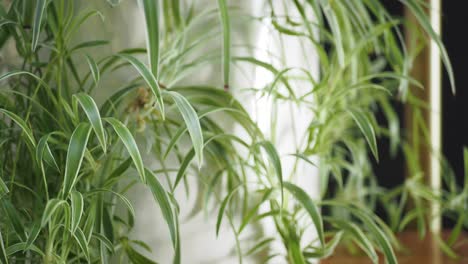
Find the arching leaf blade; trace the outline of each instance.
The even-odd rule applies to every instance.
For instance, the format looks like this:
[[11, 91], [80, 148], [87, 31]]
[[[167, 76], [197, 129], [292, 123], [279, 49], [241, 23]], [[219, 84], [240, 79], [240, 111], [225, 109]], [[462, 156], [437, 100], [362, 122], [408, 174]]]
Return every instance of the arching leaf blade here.
[[317, 230], [318, 235], [322, 248], [325, 244], [323, 222], [319, 211], [315, 204], [310, 197], [304, 190], [292, 183], [288, 182], [284, 182], [284, 188], [294, 196], [296, 200], [300, 203], [310, 216]]
[[129, 154], [133, 161], [143, 183], [146, 183], [146, 178], [143, 161], [139, 150], [135, 140], [130, 132], [126, 126], [122, 122], [112, 117], [103, 119], [112, 126], [115, 131], [126, 148]]
[[199, 119], [197, 114], [186, 98], [180, 94], [176, 92], [167, 92], [167, 94], [171, 96], [179, 110], [183, 118], [190, 135], [197, 160], [199, 168], [201, 167], [203, 160], [203, 151], [204, 141], [200, 124]]
[[269, 141], [262, 141], [258, 143], [257, 144], [265, 150], [270, 162], [274, 168], [276, 176], [277, 176], [279, 184], [280, 184], [281, 197], [281, 201], [283, 201], [284, 197], [283, 190], [283, 178], [281, 161], [276, 149], [273, 144]]
[[84, 211], [84, 201], [83, 197], [81, 193], [76, 191], [72, 191], [70, 196], [71, 208], [71, 233], [73, 234], [76, 230], [77, 229]]
[[47, 0], [36, 0], [36, 6], [35, 10], [34, 21], [32, 39], [32, 48], [33, 52], [35, 51], [38, 44], [41, 28], [42, 21], [44, 13], [46, 8], [47, 2]]
[[74, 94], [75, 101], [76, 99], [84, 111], [93, 129], [104, 152], [106, 152], [106, 136], [101, 117], [99, 110], [95, 102], [92, 97], [84, 93]]
[[71, 136], [68, 148], [66, 162], [64, 182], [63, 181], [62, 197], [67, 198], [70, 192], [74, 186], [76, 182], [83, 159], [84, 155], [91, 131], [91, 127], [86, 123], [80, 123], [75, 130]]
[[350, 108], [348, 110], [351, 115], [363, 134], [365, 138], [368, 143], [372, 153], [378, 162], [379, 159], [378, 156], [378, 152], [376, 138], [374, 129], [372, 123], [366, 115], [358, 109]]
[[149, 0], [142, 0], [144, 12], [146, 25], [147, 41], [147, 49], [148, 55], [151, 71], [154, 77], [158, 80], [159, 74], [159, 33], [160, 35], [159, 26], [159, 16], [160, 8], [159, 1]]
[[174, 249], [177, 245], [178, 229], [176, 220], [176, 216], [172, 207], [170, 199], [168, 194], [158, 179], [157, 176], [147, 169], [145, 169], [147, 176], [147, 184], [152, 192], [155, 199], [158, 203], [164, 218], [169, 228], [170, 233]]
[[1, 109], [0, 107], [0, 113], [2, 113], [7, 116], [19, 126], [25, 134], [27, 138], [29, 143], [34, 147], [36, 147], [36, 142], [32, 131], [23, 119], [14, 113], [5, 109]]

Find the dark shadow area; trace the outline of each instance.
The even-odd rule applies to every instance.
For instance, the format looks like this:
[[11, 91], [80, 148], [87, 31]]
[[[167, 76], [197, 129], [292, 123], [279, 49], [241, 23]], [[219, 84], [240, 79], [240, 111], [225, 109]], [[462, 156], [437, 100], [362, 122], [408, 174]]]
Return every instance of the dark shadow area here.
[[[443, 39], [452, 62], [455, 76], [457, 90], [455, 95], [452, 94], [448, 77], [445, 70], [443, 80], [443, 97], [442, 101], [443, 105], [443, 152], [453, 169], [459, 185], [463, 184], [464, 175], [463, 154], [463, 147], [468, 147], [468, 93], [467, 89], [468, 81], [468, 55], [467, 51], [468, 43], [468, 39], [465, 35], [465, 28], [468, 24], [468, 18], [460, 1], [443, 1], [442, 22], [443, 20]], [[445, 219], [443, 224], [450, 226], [452, 221]]]

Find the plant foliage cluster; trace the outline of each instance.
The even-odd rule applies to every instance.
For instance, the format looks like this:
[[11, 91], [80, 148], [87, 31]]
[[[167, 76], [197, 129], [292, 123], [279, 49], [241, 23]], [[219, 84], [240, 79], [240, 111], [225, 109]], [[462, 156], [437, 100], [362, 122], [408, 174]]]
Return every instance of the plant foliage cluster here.
[[[259, 237], [253, 247], [245, 248], [243, 232], [246, 226], [267, 218], [273, 220], [287, 255], [268, 254], [262, 261], [281, 258], [291, 263], [304, 263], [331, 255], [339, 243], [359, 248], [376, 263], [380, 251], [389, 263], [396, 263], [394, 249], [400, 246], [393, 235], [415, 221], [422, 235], [426, 229], [428, 202], [440, 202], [444, 211], [459, 220], [453, 234], [443, 247], [448, 253], [462, 227], [466, 226], [467, 180], [462, 190], [458, 188], [451, 173], [447, 170], [448, 192], [436, 193], [424, 185], [414, 146], [401, 139], [399, 120], [392, 105], [395, 100], [416, 104], [415, 117], [427, 106], [412, 95], [412, 87], [421, 85], [409, 76], [413, 54], [406, 49], [400, 26], [402, 21], [391, 16], [379, 1], [288, 0], [297, 17], [277, 12], [271, 1], [264, 1], [269, 15], [257, 17], [230, 6], [236, 3], [221, 0], [211, 9], [196, 9], [193, 1], [141, 0], [145, 20], [147, 46], [123, 50], [109, 56], [90, 55], [90, 51], [110, 45], [106, 40], [76, 41], [75, 36], [89, 20], [102, 17], [100, 11], [82, 8], [73, 1], [49, 0], [26, 1], [14, 0], [0, 3], [0, 48], [12, 43], [21, 61], [17, 64], [3, 61], [0, 76], [0, 263], [107, 263], [113, 259], [128, 260], [134, 263], [155, 263], [142, 253], [152, 247], [127, 236], [134, 224], [134, 207], [125, 194], [136, 184], [143, 184], [151, 191], [167, 224], [174, 250], [174, 263], [181, 261], [178, 202], [173, 195], [175, 188], [190, 188], [187, 183], [187, 175], [197, 175], [203, 210], [217, 210], [217, 232], [223, 222], [228, 222], [236, 239], [236, 251], [241, 263], [243, 257], [261, 252], [278, 237]], [[230, 76], [232, 68], [246, 65], [263, 68], [275, 77], [266, 87], [245, 90], [271, 98], [273, 104], [287, 102], [309, 108], [316, 118], [309, 124], [302, 144], [292, 156], [298, 161], [314, 164], [310, 157], [318, 157], [320, 173], [322, 200], [314, 200], [300, 187], [294, 184], [294, 175], [284, 175], [274, 139], [267, 138], [243, 106], [231, 95]], [[236, 56], [236, 44], [231, 35], [232, 21], [247, 17], [251, 24], [260, 23], [279, 37], [295, 37], [319, 54], [320, 78], [314, 79], [307, 68], [296, 69], [288, 68], [277, 53], [281, 67], [253, 56]], [[378, 185], [370, 164], [372, 159], [378, 159], [377, 141], [378, 137], [389, 137], [393, 151], [403, 149], [410, 166], [411, 177], [401, 186], [393, 190], [385, 190]], [[203, 83], [181, 84], [182, 80], [207, 65], [222, 65], [223, 86], [213, 87]], [[414, 14], [425, 33], [438, 43], [446, 67], [453, 81], [450, 64], [442, 43], [430, 26], [418, 0], [400, 0]], [[121, 86], [104, 90], [107, 95], [102, 103], [96, 103], [96, 92], [102, 90], [102, 79], [123, 70], [133, 72], [134, 78]], [[218, 114], [243, 128], [247, 136], [240, 138], [215, 121]], [[143, 158], [138, 136], [152, 143], [145, 154], [158, 161], [159, 167], [153, 170]], [[300, 241], [307, 224], [317, 229], [317, 240], [303, 248]], [[372, 212], [378, 204], [383, 205], [389, 217], [387, 224]], [[298, 96], [292, 88], [298, 80], [307, 82], [309, 90]], [[377, 111], [383, 112], [387, 122], [379, 123], [375, 117]], [[206, 52], [206, 44], [218, 39], [220, 44]], [[328, 192], [330, 181], [338, 185], [337, 191]], [[318, 207], [326, 209], [331, 213], [322, 217]], [[265, 213], [259, 209], [264, 203], [271, 209]], [[408, 203], [414, 204], [414, 210], [404, 210]], [[306, 226], [300, 224], [303, 217], [309, 219]], [[108, 2], [119, 9], [118, 0]], [[202, 24], [204, 31], [193, 33]], [[419, 122], [415, 125], [424, 130], [424, 124]], [[172, 156], [176, 164], [165, 161]], [[426, 144], [423, 136], [418, 144]]]

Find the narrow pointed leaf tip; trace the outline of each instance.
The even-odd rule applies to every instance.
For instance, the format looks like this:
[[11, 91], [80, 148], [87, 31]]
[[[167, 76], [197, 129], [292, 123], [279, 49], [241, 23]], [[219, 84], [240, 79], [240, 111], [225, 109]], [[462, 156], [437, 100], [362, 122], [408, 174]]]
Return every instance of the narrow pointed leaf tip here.
[[3, 109], [0, 108], [0, 113], [1, 113], [7, 116], [19, 126], [23, 131], [24, 132], [29, 143], [34, 147], [36, 146], [36, 142], [31, 129], [29, 127], [24, 120], [14, 113], [10, 111]]
[[0, 199], [9, 192], [9, 188], [8, 190], [7, 186], [4, 181], [0, 178]]
[[97, 85], [100, 79], [100, 73], [98, 64], [96, 62], [91, 56], [87, 55], [86, 56], [86, 57], [89, 67], [95, 83], [95, 85]]
[[377, 161], [379, 160], [378, 155], [377, 143], [376, 138], [375, 132], [371, 121], [364, 113], [357, 109], [351, 109], [353, 108], [347, 110], [349, 111], [349, 112], [360, 129], [369, 145], [370, 148], [372, 153]]
[[284, 182], [284, 186], [295, 198], [304, 208], [310, 216], [317, 230], [318, 236], [322, 247], [324, 247], [325, 243], [324, 235], [323, 222], [318, 209], [308, 194], [304, 190], [290, 182]]
[[268, 141], [263, 141], [258, 143], [258, 145], [264, 149], [274, 169], [280, 185], [281, 197], [281, 202], [283, 203], [284, 198], [283, 189], [283, 181], [282, 168], [281, 161], [276, 149], [272, 143]]
[[99, 111], [99, 110], [94, 100], [88, 95], [83, 93], [79, 93], [74, 95], [75, 100], [77, 100], [83, 109], [95, 133], [102, 148], [105, 153], [106, 151], [106, 136]]
[[174, 248], [177, 244], [178, 233], [178, 229], [175, 212], [171, 204], [170, 198], [167, 192], [162, 185], [155, 174], [153, 174], [149, 169], [145, 169], [147, 176], [147, 183], [155, 199], [160, 207], [161, 211], [166, 222], [169, 228], [170, 233]]
[[204, 141], [199, 119], [197, 114], [186, 98], [179, 93], [170, 91], [165, 93], [171, 96], [179, 110], [182, 116], [187, 127], [187, 129], [190, 135], [195, 152], [196, 157], [198, 162], [198, 167], [201, 168], [203, 160], [203, 151]]
[[144, 166], [143, 161], [135, 140], [130, 132], [126, 126], [121, 122], [114, 118], [111, 117], [103, 119], [112, 126], [115, 131], [126, 148], [129, 154], [133, 161], [143, 183], [146, 183], [146, 178], [144, 170]]

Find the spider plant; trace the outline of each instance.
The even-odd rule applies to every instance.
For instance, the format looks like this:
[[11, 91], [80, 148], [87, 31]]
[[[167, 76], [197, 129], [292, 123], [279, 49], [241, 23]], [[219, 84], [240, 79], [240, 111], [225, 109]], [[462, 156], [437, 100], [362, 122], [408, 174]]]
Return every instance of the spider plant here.
[[[413, 96], [411, 87], [420, 85], [409, 74], [414, 53], [407, 50], [399, 26], [405, 21], [391, 16], [380, 2], [375, 0], [351, 1], [291, 1], [284, 13], [279, 13], [275, 2], [264, 1], [265, 14], [258, 16], [236, 7], [234, 1], [219, 0], [213, 8], [199, 8], [194, 1], [139, 1], [145, 17], [146, 47], [133, 47], [108, 55], [103, 51], [110, 43], [102, 39], [83, 40], [77, 37], [89, 19], [103, 18], [100, 10], [89, 10], [86, 4], [73, 1], [45, 0], [32, 1], [12, 0], [0, 4], [0, 45], [5, 53], [12, 50], [18, 55], [16, 60], [2, 61], [0, 84], [0, 205], [0, 262], [5, 263], [106, 263], [117, 260], [138, 263], [155, 263], [141, 252], [154, 246], [127, 236], [135, 223], [135, 210], [125, 194], [136, 185], [142, 185], [151, 190], [167, 225], [174, 250], [174, 263], [180, 263], [182, 258], [178, 204], [184, 202], [174, 198], [176, 188], [194, 189], [186, 181], [190, 174], [197, 177], [201, 206], [194, 211], [217, 211], [216, 231], [227, 222], [235, 236], [235, 250], [241, 264], [244, 256], [258, 254], [259, 262], [275, 259], [291, 263], [305, 263], [331, 255], [339, 243], [357, 246], [376, 263], [380, 250], [388, 263], [396, 263], [394, 249], [400, 246], [393, 235], [415, 220], [423, 231], [427, 214], [424, 205], [427, 201], [450, 201], [444, 208], [458, 218], [457, 228], [445, 248], [447, 253], [466, 221], [463, 207], [466, 203], [467, 185], [460, 191], [449, 177], [450, 192], [438, 194], [424, 186], [412, 146], [400, 138], [398, 117], [391, 103], [396, 100], [425, 106]], [[293, 156], [297, 163], [305, 162], [320, 167], [321, 199], [315, 200], [294, 182], [294, 172], [283, 176], [282, 159], [276, 148], [277, 140], [264, 134], [254, 119], [233, 95], [232, 69], [252, 66], [262, 68], [271, 73], [272, 79], [265, 87], [239, 87], [247, 93], [270, 98], [274, 107], [286, 103], [308, 108], [314, 116]], [[260, 49], [253, 43], [237, 43], [232, 36], [233, 22], [244, 20], [251, 25], [262, 25], [278, 38], [291, 37], [318, 53], [320, 76], [314, 79], [309, 68], [291, 69], [284, 60], [286, 49], [265, 61], [253, 55], [240, 56], [237, 48]], [[372, 159], [378, 160], [377, 139], [389, 136], [393, 149], [404, 148], [413, 177], [395, 190], [385, 190], [378, 186], [370, 164]], [[443, 60], [453, 82], [449, 60], [440, 39], [431, 28], [418, 0], [401, 0], [415, 15], [426, 34], [439, 45]], [[274, 220], [278, 237], [259, 236], [253, 243], [246, 243], [245, 227], [266, 219]], [[221, 84], [186, 82], [205, 68], [220, 66]], [[103, 89], [103, 83], [122, 72], [133, 74], [134, 78], [109, 89]], [[316, 228], [317, 239], [304, 247], [299, 242], [308, 226]], [[380, 201], [390, 214], [388, 225], [372, 211]], [[226, 125], [217, 122], [219, 116], [243, 129], [245, 137], [233, 134]], [[280, 240], [286, 252], [262, 254], [271, 242]], [[297, 96], [293, 88], [298, 82], [305, 82], [309, 88]], [[380, 108], [389, 122], [379, 124], [374, 116]], [[407, 213], [403, 210], [410, 199], [416, 207]], [[331, 181], [338, 184], [338, 191], [330, 192], [328, 188]], [[148, 156], [160, 166], [156, 168], [141, 156]], [[322, 216], [318, 208], [327, 209], [331, 214]], [[264, 205], [269, 206], [267, 213], [259, 209]], [[108, 1], [117, 9], [119, 1]], [[273, 113], [271, 123], [278, 122]], [[209, 49], [213, 41], [219, 44]], [[312, 157], [319, 157], [316, 165]]]

